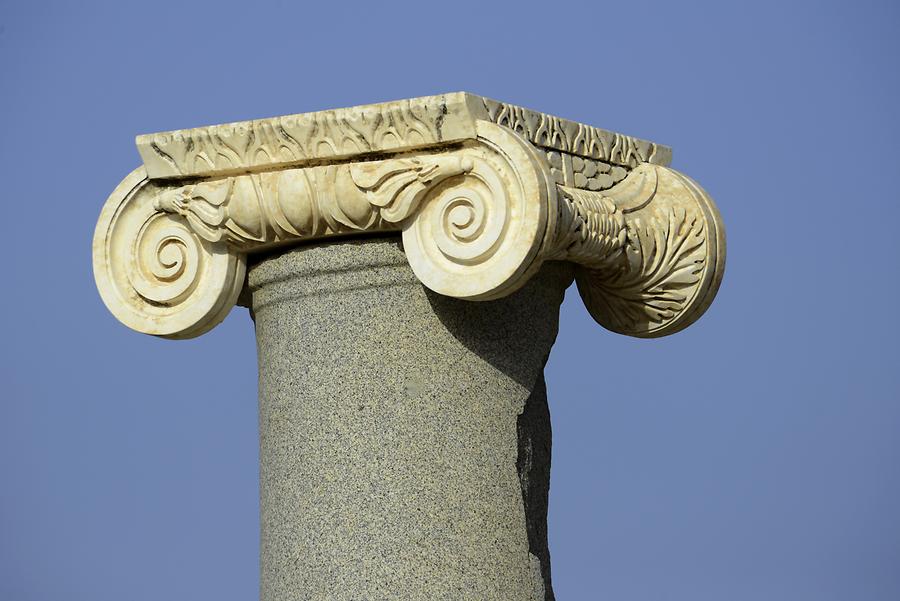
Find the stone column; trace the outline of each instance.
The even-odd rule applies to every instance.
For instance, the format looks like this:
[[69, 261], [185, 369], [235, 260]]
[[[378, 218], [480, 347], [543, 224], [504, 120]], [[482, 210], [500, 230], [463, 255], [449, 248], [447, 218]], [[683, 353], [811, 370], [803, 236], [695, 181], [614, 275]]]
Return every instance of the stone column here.
[[101, 212], [94, 238], [94, 274], [103, 301], [122, 323], [140, 332], [175, 339], [197, 336], [217, 325], [240, 299], [255, 315], [260, 363], [262, 599], [463, 599], [525, 601], [552, 598], [545, 530], [551, 435], [542, 370], [554, 338], [561, 295], [573, 277], [590, 314], [604, 327], [630, 336], [653, 337], [674, 333], [696, 321], [713, 300], [724, 271], [724, 230], [712, 200], [693, 180], [667, 167], [672, 150], [661, 145], [465, 93], [438, 96], [137, 137], [143, 164], [115, 189]]
[[424, 288], [410, 268], [397, 238], [338, 242], [302, 248], [263, 260], [249, 271], [258, 342], [260, 371], [261, 577], [262, 600], [446, 599], [513, 600], [552, 600], [546, 533], [550, 448], [550, 426], [542, 371], [557, 331], [559, 303], [574, 274], [571, 264], [550, 262], [520, 290], [502, 299], [478, 304], [438, 295]]

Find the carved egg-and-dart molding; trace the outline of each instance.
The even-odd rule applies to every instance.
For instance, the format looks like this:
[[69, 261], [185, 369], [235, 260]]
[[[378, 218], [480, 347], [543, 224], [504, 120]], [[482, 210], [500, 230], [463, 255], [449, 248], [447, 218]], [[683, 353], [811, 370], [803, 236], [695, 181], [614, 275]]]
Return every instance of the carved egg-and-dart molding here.
[[410, 267], [425, 286], [441, 294], [468, 300], [494, 300], [516, 291], [549, 259], [577, 263], [577, 286], [595, 321], [614, 332], [641, 337], [661, 336], [683, 329], [701, 316], [716, 294], [725, 264], [724, 226], [710, 197], [691, 179], [667, 167], [672, 152], [666, 147], [466, 93], [453, 94], [142, 136], [136, 139], [144, 164], [126, 177], [107, 200], [95, 230], [93, 249], [95, 280], [106, 306], [123, 323], [136, 331], [171, 338], [189, 338], [203, 333], [220, 322], [235, 304], [244, 281], [247, 254], [287, 244], [364, 232], [401, 232]]

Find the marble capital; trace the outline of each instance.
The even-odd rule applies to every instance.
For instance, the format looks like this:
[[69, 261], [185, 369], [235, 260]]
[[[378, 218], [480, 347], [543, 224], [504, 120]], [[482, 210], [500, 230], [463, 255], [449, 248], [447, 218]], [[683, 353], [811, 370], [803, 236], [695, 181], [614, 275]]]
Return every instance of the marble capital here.
[[671, 150], [665, 146], [462, 92], [363, 106], [139, 136], [136, 143], [144, 163], [125, 178], [107, 199], [95, 230], [93, 254], [95, 281], [106, 305], [120, 322], [139, 332], [170, 338], [188, 338], [204, 333], [220, 322], [236, 303], [245, 281], [247, 256], [290, 245], [352, 235], [393, 233], [402, 236], [404, 253], [415, 275], [428, 289], [445, 296], [474, 301], [500, 299], [519, 289], [549, 260], [574, 263], [578, 288], [591, 315], [605, 328], [631, 336], [654, 337], [673, 333], [695, 322], [710, 304], [722, 278], [725, 256], [724, 228], [712, 199], [694, 180], [670, 168]]

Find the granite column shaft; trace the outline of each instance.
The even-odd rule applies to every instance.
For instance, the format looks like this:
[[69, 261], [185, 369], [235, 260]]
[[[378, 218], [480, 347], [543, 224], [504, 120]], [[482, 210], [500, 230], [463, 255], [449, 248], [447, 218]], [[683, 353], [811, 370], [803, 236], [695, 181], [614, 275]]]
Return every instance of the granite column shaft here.
[[550, 262], [519, 292], [497, 301], [471, 302], [441, 296], [427, 290], [411, 272], [398, 238], [348, 240], [303, 247], [261, 260], [251, 267], [249, 279], [259, 349], [261, 476], [261, 601], [313, 600], [418, 599], [525, 601], [552, 599], [546, 521], [551, 432], [542, 370], [557, 332], [559, 304], [573, 276], [570, 264]]

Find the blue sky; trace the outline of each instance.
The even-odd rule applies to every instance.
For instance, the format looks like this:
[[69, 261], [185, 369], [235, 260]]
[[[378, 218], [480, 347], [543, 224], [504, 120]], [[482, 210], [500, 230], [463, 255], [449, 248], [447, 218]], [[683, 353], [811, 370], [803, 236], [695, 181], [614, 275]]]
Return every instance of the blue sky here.
[[549, 531], [557, 599], [788, 601], [886, 601], [900, 599], [900, 380], [898, 362], [898, 117], [900, 9], [891, 2], [617, 3], [243, 3], [53, 3], [0, 1], [0, 163], [5, 211], [0, 422], [0, 598], [25, 601], [66, 600], [253, 599], [258, 595], [256, 360], [252, 322], [240, 308], [211, 333], [193, 341], [171, 342], [131, 333], [109, 316], [94, 288], [89, 254], [93, 228], [105, 197], [140, 162], [132, 138], [142, 133], [460, 90], [466, 90], [673, 146], [675, 167], [697, 179], [718, 202], [728, 233], [728, 267], [718, 300], [695, 326], [670, 338], [646, 341], [616, 336], [593, 324], [573, 287], [562, 308], [560, 334], [547, 369], [554, 437]]

